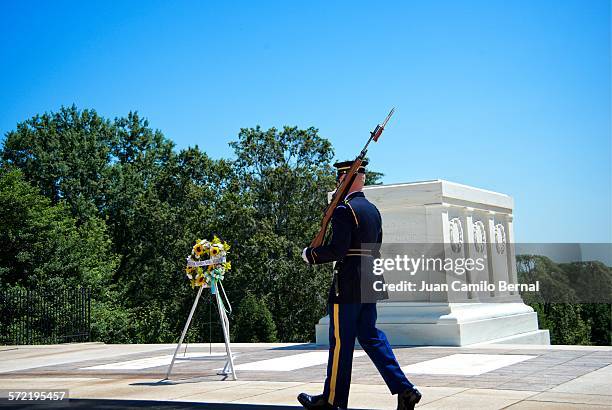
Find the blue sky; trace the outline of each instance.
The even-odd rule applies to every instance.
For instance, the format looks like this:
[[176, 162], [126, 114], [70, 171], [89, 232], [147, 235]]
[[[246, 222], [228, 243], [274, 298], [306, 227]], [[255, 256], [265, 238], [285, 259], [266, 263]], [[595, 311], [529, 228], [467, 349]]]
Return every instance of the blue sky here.
[[136, 109], [180, 147], [197, 144], [214, 158], [232, 156], [228, 144], [242, 127], [295, 125], [316, 128], [333, 142], [339, 160], [355, 156], [373, 126], [382, 120], [392, 105], [398, 109], [380, 143], [369, 149], [373, 168], [385, 173], [385, 184], [440, 178], [506, 193], [514, 196], [516, 241], [528, 242], [612, 242], [610, 7], [609, 1], [528, 1], [272, 2], [125, 2], [5, 1], [0, 2], [0, 129], [2, 135], [32, 115], [74, 103], [80, 108], [93, 108], [110, 119]]

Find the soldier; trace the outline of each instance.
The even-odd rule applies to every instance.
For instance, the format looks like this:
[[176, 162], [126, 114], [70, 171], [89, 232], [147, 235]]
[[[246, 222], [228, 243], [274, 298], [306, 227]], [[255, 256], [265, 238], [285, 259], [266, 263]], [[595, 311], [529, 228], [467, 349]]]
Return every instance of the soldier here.
[[[302, 257], [308, 264], [318, 264], [336, 262], [333, 281], [328, 298], [328, 309], [330, 321], [329, 332], [329, 354], [326, 379], [323, 394], [314, 397], [302, 392], [298, 397], [298, 401], [307, 409], [342, 409], [347, 408], [355, 338], [376, 366], [392, 394], [398, 394], [398, 410], [413, 409], [421, 398], [421, 394], [408, 380], [402, 371], [383, 332], [375, 327], [377, 315], [375, 299], [368, 297], [369, 277], [374, 259], [380, 257], [380, 245], [382, 241], [382, 221], [378, 209], [366, 199], [362, 191], [365, 181], [365, 167], [368, 162], [364, 160], [345, 200], [335, 208], [332, 218], [332, 236], [329, 243], [315, 248], [308, 247], [303, 250]], [[337, 180], [340, 184], [353, 162], [347, 161], [334, 164], [337, 169]]]

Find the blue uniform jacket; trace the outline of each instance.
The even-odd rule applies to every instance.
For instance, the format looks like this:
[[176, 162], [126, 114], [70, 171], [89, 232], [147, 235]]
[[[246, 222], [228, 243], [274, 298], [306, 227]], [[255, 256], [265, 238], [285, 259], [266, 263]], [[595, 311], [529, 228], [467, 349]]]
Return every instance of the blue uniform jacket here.
[[326, 244], [315, 248], [310, 247], [306, 249], [306, 256], [310, 264], [318, 264], [336, 262], [333, 281], [329, 294], [329, 303], [370, 303], [387, 298], [386, 293], [374, 292], [372, 284], [377, 280], [382, 280], [382, 276], [375, 278], [372, 272], [373, 260], [380, 257], [380, 248], [383, 236], [381, 215], [376, 207], [367, 200], [363, 192], [353, 192], [334, 210], [331, 221], [332, 233], [331, 240]]

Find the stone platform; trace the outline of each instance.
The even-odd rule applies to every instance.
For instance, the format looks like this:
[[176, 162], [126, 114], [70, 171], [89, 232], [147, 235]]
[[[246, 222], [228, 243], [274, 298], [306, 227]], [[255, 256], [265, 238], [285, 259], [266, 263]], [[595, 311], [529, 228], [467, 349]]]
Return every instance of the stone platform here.
[[[0, 389], [6, 397], [6, 389], [64, 389], [69, 391], [71, 408], [143, 408], [272, 409], [299, 408], [295, 398], [300, 391], [319, 393], [322, 389], [327, 351], [312, 344], [234, 344], [238, 381], [225, 380], [216, 373], [223, 363], [214, 359], [223, 352], [223, 345], [190, 344], [185, 357], [176, 363], [171, 380], [163, 380], [174, 345], [108, 345], [96, 343], [40, 346], [0, 346]], [[424, 394], [418, 409], [460, 408], [473, 409], [608, 408], [612, 402], [612, 347], [529, 345], [473, 345], [469, 347], [413, 347], [395, 348], [398, 360], [409, 378]], [[353, 370], [350, 409], [393, 409], [396, 405], [396, 398], [390, 395], [380, 376], [363, 351], [356, 349]], [[2, 398], [0, 407], [9, 405], [14, 408], [31, 408], [31, 403], [14, 403]]]

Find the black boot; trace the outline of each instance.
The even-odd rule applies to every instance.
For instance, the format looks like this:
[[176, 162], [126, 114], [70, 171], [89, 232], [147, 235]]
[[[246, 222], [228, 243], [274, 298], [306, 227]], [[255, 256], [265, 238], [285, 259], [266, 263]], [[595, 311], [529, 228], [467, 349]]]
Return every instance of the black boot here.
[[312, 410], [340, 410], [338, 407], [330, 405], [327, 400], [323, 395], [311, 396], [305, 393], [300, 393], [297, 398], [300, 403], [305, 409]]
[[422, 396], [420, 392], [416, 388], [412, 388], [406, 390], [398, 395], [398, 405], [397, 410], [414, 410], [415, 406], [420, 400]]

